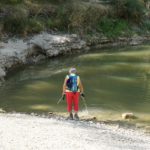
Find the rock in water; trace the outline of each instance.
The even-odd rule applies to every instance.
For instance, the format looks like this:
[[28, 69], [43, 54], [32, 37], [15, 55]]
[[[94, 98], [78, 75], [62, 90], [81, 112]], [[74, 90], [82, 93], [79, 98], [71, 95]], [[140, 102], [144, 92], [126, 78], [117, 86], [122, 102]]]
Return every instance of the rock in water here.
[[0, 113], [5, 113], [6, 111], [1, 108], [0, 109]]
[[137, 118], [134, 114], [130, 112], [131, 113], [123, 113], [122, 116], [123, 119], [136, 119]]

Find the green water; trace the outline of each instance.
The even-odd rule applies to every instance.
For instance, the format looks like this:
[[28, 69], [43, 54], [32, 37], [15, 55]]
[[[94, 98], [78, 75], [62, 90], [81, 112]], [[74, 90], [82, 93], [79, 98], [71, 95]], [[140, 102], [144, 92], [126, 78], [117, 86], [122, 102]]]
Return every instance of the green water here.
[[[56, 104], [61, 95], [62, 90], [62, 86], [64, 78], [68, 71], [71, 66], [75, 66], [77, 69], [83, 83], [85, 90], [86, 98], [89, 114], [96, 114], [101, 119], [117, 119], [121, 118], [121, 114], [125, 112], [132, 112], [139, 116], [139, 121], [141, 121], [150, 124], [150, 45], [142, 45], [144, 46], [122, 48], [118, 49], [94, 50], [89, 53], [72, 56], [69, 55], [50, 60], [36, 65], [29, 66], [10, 77], [8, 79], [4, 85], [0, 89], [0, 107], [7, 111], [28, 112], [47, 112], [51, 111], [56, 112], [66, 112], [66, 105], [65, 101], [58, 105]], [[85, 108], [81, 100], [80, 103], [80, 108], [81, 114], [84, 109]]]

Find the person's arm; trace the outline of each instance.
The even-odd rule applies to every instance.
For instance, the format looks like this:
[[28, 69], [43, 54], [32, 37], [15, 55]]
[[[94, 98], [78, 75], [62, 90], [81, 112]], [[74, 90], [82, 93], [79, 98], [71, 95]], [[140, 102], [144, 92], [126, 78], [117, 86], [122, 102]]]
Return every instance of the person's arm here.
[[62, 94], [65, 94], [66, 88], [67, 76], [64, 80], [62, 92]]
[[83, 85], [79, 77], [79, 85], [80, 93], [84, 93], [84, 90]]

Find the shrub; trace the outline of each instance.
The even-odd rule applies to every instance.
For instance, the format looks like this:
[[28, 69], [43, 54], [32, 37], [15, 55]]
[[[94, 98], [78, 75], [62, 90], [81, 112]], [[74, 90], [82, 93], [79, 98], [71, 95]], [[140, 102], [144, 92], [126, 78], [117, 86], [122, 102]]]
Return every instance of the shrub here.
[[59, 28], [61, 30], [68, 30], [68, 26], [70, 21], [69, 18], [71, 11], [69, 7], [68, 8], [69, 3], [68, 5], [63, 5], [58, 8], [56, 17], [56, 21], [54, 22], [57, 26], [57, 28]]
[[6, 21], [5, 19], [4, 26], [4, 30], [8, 32], [18, 34], [18, 33], [22, 33], [24, 30], [26, 26], [26, 19], [25, 18], [21, 18], [9, 17], [9, 19], [8, 17]]
[[102, 5], [90, 4], [86, 4], [82, 3], [84, 4], [75, 4], [71, 7], [73, 7], [69, 18], [70, 23], [69, 26], [70, 28], [74, 29], [87, 33], [92, 31], [93, 29], [94, 31], [95, 26], [100, 19], [104, 16], [108, 15], [109, 11], [110, 10], [106, 7]]
[[142, 30], [149, 33], [150, 31], [150, 20], [144, 20], [140, 26]]
[[128, 30], [129, 32], [129, 27], [127, 22], [125, 20], [121, 20], [115, 19], [104, 17], [99, 23], [97, 27], [97, 29], [100, 33], [101, 32], [106, 36], [110, 38], [113, 38], [124, 35], [127, 35]]
[[46, 25], [47, 27], [51, 29], [53, 29], [55, 26], [53, 19], [49, 18], [48, 20], [47, 18]]
[[43, 22], [37, 19], [33, 18], [32, 18], [28, 20], [26, 28], [26, 32], [29, 33], [38, 33], [42, 31], [43, 29], [44, 31], [44, 26]]
[[6, 8], [10, 11], [8, 11], [8, 16], [4, 18], [3, 22], [4, 26], [4, 30], [8, 32], [14, 33], [19, 34], [17, 33], [22, 33], [24, 29], [26, 26], [27, 22], [28, 12], [27, 13], [26, 9], [21, 8], [17, 7], [9, 8], [10, 7]]
[[140, 0], [111, 0], [111, 4], [112, 3], [114, 7], [114, 12], [115, 10], [116, 14], [118, 17], [128, 19], [129, 21], [140, 22], [144, 14], [145, 6], [144, 8], [144, 3]]
[[48, 29], [57, 30], [63, 30], [66, 28], [61, 24], [63, 24], [62, 20], [58, 18], [56, 19], [50, 18], [46, 20], [46, 26]]
[[7, 4], [18, 4], [23, 2], [25, 0], [0, 0], [0, 3]]

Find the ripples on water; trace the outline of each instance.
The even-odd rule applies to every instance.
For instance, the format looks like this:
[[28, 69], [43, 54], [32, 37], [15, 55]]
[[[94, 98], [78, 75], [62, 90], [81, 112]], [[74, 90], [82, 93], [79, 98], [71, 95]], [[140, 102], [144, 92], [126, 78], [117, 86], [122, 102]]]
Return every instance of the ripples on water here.
[[[72, 66], [76, 66], [80, 75], [85, 88], [85, 90], [88, 108], [91, 113], [96, 114], [104, 118], [115, 116], [119, 118], [121, 113], [129, 111], [145, 116], [147, 122], [150, 122], [150, 54], [150, 46], [147, 45], [139, 47], [135, 48], [132, 47], [124, 49], [114, 50], [109, 50], [112, 52], [104, 51], [94, 51], [91, 53], [74, 56], [75, 57], [70, 56], [53, 59], [49, 61], [36, 65], [26, 67], [24, 70], [20, 71], [11, 77], [9, 77], [7, 81], [0, 90], [0, 107], [6, 109], [7, 111], [32, 112], [34, 111], [39, 112], [46, 112], [51, 111], [66, 112], [66, 105], [64, 101], [59, 105], [55, 104], [61, 95], [62, 86], [64, 78], [67, 73], [69, 68]], [[81, 100], [80, 107], [82, 111], [85, 108]]]

